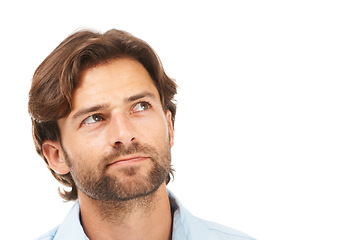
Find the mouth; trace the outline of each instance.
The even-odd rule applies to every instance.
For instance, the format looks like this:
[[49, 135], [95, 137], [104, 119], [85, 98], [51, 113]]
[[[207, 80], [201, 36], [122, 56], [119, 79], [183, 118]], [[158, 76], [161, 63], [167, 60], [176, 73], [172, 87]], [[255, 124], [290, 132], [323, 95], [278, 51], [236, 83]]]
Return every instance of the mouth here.
[[117, 160], [112, 163], [108, 164], [108, 166], [126, 166], [130, 165], [137, 164], [148, 159], [148, 157], [140, 156], [128, 156]]

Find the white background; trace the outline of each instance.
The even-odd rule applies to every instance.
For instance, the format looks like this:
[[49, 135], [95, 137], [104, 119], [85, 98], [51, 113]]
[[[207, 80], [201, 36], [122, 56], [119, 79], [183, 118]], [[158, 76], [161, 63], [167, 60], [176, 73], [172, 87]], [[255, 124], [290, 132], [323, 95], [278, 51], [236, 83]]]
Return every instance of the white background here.
[[175, 79], [179, 85], [175, 143], [173, 150], [173, 160], [176, 170], [175, 181], [168, 186], [194, 215], [238, 229], [260, 240], [338, 239], [338, 176], [337, 172], [338, 120], [338, 77], [338, 9], [336, 1], [318, 0], [246, 1], [71, 1], [3, 1], [0, 5], [0, 39], [1, 83], [0, 92], [1, 114], [0, 120], [1, 144], [1, 203], [0, 208], [1, 228], [0, 239], [33, 239], [61, 222], [72, 205], [63, 203], [57, 192], [57, 184], [43, 162], [35, 152], [31, 136], [30, 118], [27, 112], [28, 91], [33, 73], [46, 56], [66, 37], [77, 29], [92, 28], [103, 32], [111, 28], [123, 29], [148, 42], [159, 55], [168, 74]]

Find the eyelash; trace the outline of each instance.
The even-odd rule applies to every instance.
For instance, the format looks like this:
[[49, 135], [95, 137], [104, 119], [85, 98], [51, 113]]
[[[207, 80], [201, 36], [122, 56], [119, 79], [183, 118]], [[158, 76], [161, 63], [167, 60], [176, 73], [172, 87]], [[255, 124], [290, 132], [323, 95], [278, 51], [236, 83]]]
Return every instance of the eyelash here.
[[[100, 114], [94, 114], [86, 118], [82, 121], [81, 125], [87, 125], [92, 124], [97, 122], [101, 122], [103, 120], [103, 116]], [[91, 118], [100, 118], [100, 120], [98, 121], [94, 120], [94, 122], [90, 122], [86, 123], [87, 120]]]
[[[145, 101], [140, 101], [133, 105], [130, 112], [132, 113], [132, 114], [141, 112], [149, 110], [152, 106], [149, 102]], [[94, 114], [90, 116], [89, 116], [82, 121], [81, 124], [82, 125], [88, 125], [103, 121], [104, 119], [103, 115], [101, 114]], [[137, 105], [139, 105], [140, 104], [146, 104], [147, 108], [143, 110], [135, 111], [134, 110]], [[91, 118], [99, 118], [101, 119], [97, 121], [95, 120], [92, 122], [86, 123], [87, 120]]]
[[142, 104], [146, 104], [147, 106], [147, 108], [143, 110], [133, 112], [133, 111], [130, 112], [135, 113], [149, 110], [152, 106], [151, 105], [149, 102], [145, 101], [140, 101], [142, 102], [139, 102], [134, 105], [133, 105], [132, 109], [134, 109], [137, 105]]

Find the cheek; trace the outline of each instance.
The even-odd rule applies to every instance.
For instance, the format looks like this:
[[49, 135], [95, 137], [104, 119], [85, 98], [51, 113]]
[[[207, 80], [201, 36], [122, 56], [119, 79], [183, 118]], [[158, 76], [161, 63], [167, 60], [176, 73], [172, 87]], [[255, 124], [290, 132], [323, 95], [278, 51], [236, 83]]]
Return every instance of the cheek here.
[[67, 153], [69, 159], [73, 162], [74, 166], [78, 166], [80, 168], [86, 166], [91, 166], [95, 165], [96, 160], [98, 157], [100, 152], [102, 153], [100, 146], [96, 143], [101, 142], [103, 142], [98, 139], [90, 139], [83, 137], [81, 138], [76, 138], [68, 139], [66, 143], [65, 141], [66, 146], [64, 146]]
[[157, 144], [163, 143], [163, 141], [169, 138], [169, 129], [165, 119], [164, 116], [160, 115], [162, 116], [158, 116], [154, 119], [149, 119], [148, 121], [140, 122], [137, 128], [138, 130], [139, 139], [142, 143], [142, 141], [146, 141], [147, 143], [152, 145]]

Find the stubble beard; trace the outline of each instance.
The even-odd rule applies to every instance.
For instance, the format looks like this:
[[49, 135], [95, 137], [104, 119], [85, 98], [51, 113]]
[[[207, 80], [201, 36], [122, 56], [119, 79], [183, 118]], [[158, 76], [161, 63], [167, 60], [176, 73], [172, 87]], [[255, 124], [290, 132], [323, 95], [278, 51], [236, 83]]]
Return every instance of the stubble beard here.
[[[160, 152], [148, 145], [141, 145], [137, 143], [133, 143], [127, 148], [120, 146], [112, 153], [107, 156], [102, 158], [97, 169], [91, 169], [77, 163], [82, 163], [81, 158], [74, 162], [74, 159], [70, 159], [66, 151], [63, 149], [67, 163], [70, 168], [70, 172], [75, 183], [80, 191], [90, 198], [100, 202], [103, 204], [116, 203], [120, 203], [136, 199], [141, 199], [146, 197], [157, 191], [158, 189], [166, 180], [171, 168], [171, 159], [170, 146], [169, 141], [162, 148]], [[151, 167], [148, 174], [144, 176], [139, 176], [139, 166], [132, 166], [120, 169], [119, 175], [125, 177], [118, 177], [108, 172], [107, 164], [113, 161], [118, 157], [125, 155], [133, 154], [134, 153], [140, 153], [149, 156], [151, 163]]]

